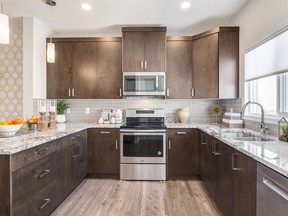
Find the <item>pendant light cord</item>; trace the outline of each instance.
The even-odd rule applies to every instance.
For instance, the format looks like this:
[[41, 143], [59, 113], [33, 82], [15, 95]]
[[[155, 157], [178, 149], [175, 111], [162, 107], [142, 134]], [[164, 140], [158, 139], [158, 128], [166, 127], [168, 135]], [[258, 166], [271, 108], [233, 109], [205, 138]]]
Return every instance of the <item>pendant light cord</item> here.
[[[50, 0], [50, 13], [49, 11], [50, 15], [50, 21], [49, 19], [50, 24], [50, 28], [51, 28], [52, 18], [52, 8], [53, 4], [52, 6], [53, 2], [54, 1]], [[52, 34], [50, 34], [50, 43], [52, 43]]]

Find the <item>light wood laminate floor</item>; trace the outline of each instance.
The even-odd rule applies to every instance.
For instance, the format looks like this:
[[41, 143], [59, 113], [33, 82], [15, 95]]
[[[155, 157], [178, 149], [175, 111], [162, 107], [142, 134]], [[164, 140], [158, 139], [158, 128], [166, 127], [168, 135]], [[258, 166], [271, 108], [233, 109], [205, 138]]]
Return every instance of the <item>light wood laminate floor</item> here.
[[55, 211], [52, 215], [55, 216], [154, 216], [152, 215], [160, 216], [164, 215], [175, 216], [218, 216], [217, 210], [214, 207], [213, 203], [203, 187], [203, 183], [196, 177], [188, 180], [170, 180], [165, 182], [149, 181], [121, 181], [113, 179], [85, 179], [79, 186]]

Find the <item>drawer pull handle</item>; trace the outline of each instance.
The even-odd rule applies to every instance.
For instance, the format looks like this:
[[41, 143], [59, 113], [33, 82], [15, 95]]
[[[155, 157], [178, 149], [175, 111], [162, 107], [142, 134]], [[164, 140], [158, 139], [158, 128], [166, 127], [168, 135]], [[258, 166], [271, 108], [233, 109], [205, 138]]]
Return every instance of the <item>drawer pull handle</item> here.
[[44, 148], [42, 149], [37, 152], [38, 155], [41, 154], [41, 153], [46, 151], [49, 150], [49, 147]]
[[110, 132], [108, 131], [102, 131], [99, 133], [104, 134], [110, 134]]
[[118, 149], [118, 140], [116, 138], [115, 145], [115, 149]]
[[46, 176], [50, 171], [51, 170], [48, 169], [44, 170], [44, 172], [37, 177], [40, 178], [40, 179]]
[[240, 169], [241, 168], [236, 168], [235, 159], [235, 157], [237, 161], [237, 155], [239, 154], [232, 153], [232, 170], [235, 171], [239, 171]]
[[168, 149], [171, 150], [171, 141], [169, 139], [168, 144]]
[[177, 131], [177, 135], [186, 135], [188, 133], [184, 132], [181, 132]]
[[205, 140], [205, 134], [201, 134], [201, 143], [202, 145], [206, 145], [207, 144]]
[[81, 136], [79, 135], [78, 135], [71, 137], [73, 140], [77, 139]]
[[283, 189], [271, 181], [264, 177], [263, 178], [263, 183], [272, 190], [280, 196], [287, 200], [288, 202], [288, 192]]
[[44, 206], [47, 206], [51, 200], [47, 198], [45, 200], [44, 198], [44, 203], [38, 208], [41, 210], [42, 210], [46, 207]]

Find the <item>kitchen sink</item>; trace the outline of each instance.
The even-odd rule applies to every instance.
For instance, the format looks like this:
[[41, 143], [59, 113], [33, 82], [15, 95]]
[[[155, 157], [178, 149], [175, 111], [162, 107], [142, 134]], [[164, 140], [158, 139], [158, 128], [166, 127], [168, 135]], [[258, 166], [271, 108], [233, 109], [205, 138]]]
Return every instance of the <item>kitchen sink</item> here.
[[265, 137], [256, 136], [252, 134], [241, 131], [237, 132], [224, 132], [221, 134], [227, 137], [234, 139], [232, 140], [245, 141], [272, 141], [272, 139]]
[[270, 141], [273, 139], [261, 137], [256, 136], [252, 136], [250, 137], [240, 137], [234, 138], [234, 140], [245, 141]]

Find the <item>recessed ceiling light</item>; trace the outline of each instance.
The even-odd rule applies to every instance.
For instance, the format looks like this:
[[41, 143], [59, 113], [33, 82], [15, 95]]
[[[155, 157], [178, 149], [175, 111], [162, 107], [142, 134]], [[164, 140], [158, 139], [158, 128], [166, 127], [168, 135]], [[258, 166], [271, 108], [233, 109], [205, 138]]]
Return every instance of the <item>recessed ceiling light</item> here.
[[180, 6], [181, 8], [186, 9], [190, 7], [191, 6], [190, 2], [182, 2]]
[[92, 8], [92, 6], [90, 4], [86, 3], [82, 3], [81, 6], [82, 9], [85, 10], [91, 10]]

